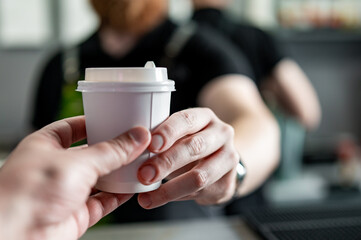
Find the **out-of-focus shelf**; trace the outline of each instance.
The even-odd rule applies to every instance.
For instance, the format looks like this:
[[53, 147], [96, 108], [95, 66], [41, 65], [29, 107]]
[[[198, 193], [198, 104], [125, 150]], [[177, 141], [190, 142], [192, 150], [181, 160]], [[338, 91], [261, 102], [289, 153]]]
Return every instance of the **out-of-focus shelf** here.
[[293, 29], [275, 28], [268, 31], [276, 37], [281, 41], [294, 42], [311, 42], [309, 43], [328, 42], [336, 43], [338, 42], [342, 43], [349, 42], [361, 42], [361, 29], [302, 29]]

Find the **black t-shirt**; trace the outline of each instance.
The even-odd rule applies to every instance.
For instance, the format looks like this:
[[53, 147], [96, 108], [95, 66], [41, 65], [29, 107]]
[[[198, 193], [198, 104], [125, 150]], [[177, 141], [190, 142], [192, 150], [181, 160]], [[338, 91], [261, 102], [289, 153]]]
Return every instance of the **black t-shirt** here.
[[237, 46], [239, 50], [243, 52], [248, 59], [250, 63], [255, 76], [255, 81], [258, 86], [264, 77], [268, 76], [272, 71], [276, 65], [284, 56], [284, 55], [277, 44], [271, 36], [263, 31], [255, 27], [243, 24], [238, 24], [223, 15], [222, 12], [216, 9], [207, 8], [195, 11], [192, 19], [196, 22], [203, 25], [209, 26], [220, 32], [229, 39]]
[[[221, 75], [239, 73], [253, 78], [253, 74], [245, 57], [236, 51], [219, 35], [206, 27], [199, 27], [186, 43], [180, 53], [173, 59], [172, 66], [168, 71], [169, 78], [175, 81], [176, 92], [172, 93], [171, 112], [197, 106], [196, 98], [200, 90], [208, 81]], [[140, 40], [133, 49], [121, 58], [115, 58], [106, 54], [101, 47], [99, 36], [97, 32], [77, 47], [80, 73], [85, 73], [85, 68], [94, 67], [141, 67], [148, 61], [154, 61], [157, 66], [162, 66], [161, 61], [165, 54], [165, 46], [179, 27], [170, 21], [166, 20], [163, 24]], [[34, 127], [39, 128], [55, 120], [61, 108], [62, 87], [65, 83], [62, 65], [63, 61], [63, 52], [58, 52], [47, 64], [40, 79], [35, 106], [35, 112], [33, 122]], [[156, 220], [182, 218], [207, 217], [220, 214], [221, 208], [200, 206], [193, 201], [169, 203], [162, 207], [152, 210], [145, 210], [140, 207], [134, 197], [123, 205], [112, 215], [117, 222]]]
[[[190, 38], [176, 57], [172, 61], [172, 66], [168, 71], [169, 78], [175, 81], [176, 92], [172, 93], [171, 112], [197, 106], [196, 99], [200, 90], [209, 80], [222, 75], [235, 73], [239, 73], [253, 78], [253, 73], [249, 65], [248, 61], [242, 54], [235, 51], [226, 43], [222, 43], [227, 41], [206, 27], [199, 27]], [[161, 61], [164, 57], [165, 53], [165, 47], [176, 30], [178, 26], [168, 20], [153, 31], [141, 39], [131, 51], [121, 58], [115, 58], [110, 56], [104, 52], [101, 46], [98, 33], [96, 33], [77, 47], [79, 62], [79, 70], [80, 74], [84, 74], [85, 68], [96, 67], [142, 67], [148, 61], [154, 61], [158, 68], [162, 66]], [[35, 105], [35, 111], [33, 121], [33, 126], [38, 129], [55, 120], [58, 116], [62, 94], [61, 88], [64, 83], [63, 65], [63, 52], [59, 52], [53, 57], [45, 67], [40, 79]]]

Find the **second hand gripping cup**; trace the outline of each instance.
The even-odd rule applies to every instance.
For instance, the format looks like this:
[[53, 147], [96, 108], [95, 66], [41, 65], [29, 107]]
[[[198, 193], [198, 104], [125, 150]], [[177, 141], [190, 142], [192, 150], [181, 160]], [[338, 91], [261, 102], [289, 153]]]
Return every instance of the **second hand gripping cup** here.
[[[86, 68], [85, 81], [79, 81], [77, 91], [82, 92], [88, 143], [90, 145], [114, 138], [133, 127], [138, 126], [143, 126], [151, 130], [155, 128], [169, 116], [170, 106], [171, 92], [175, 90], [174, 85], [174, 81], [168, 80], [167, 68], [156, 68], [153, 62], [147, 62], [144, 68]], [[149, 185], [144, 185], [140, 183], [137, 177], [137, 172], [142, 163], [152, 156], [152, 153], [146, 151], [133, 162], [99, 179], [95, 187], [99, 190], [114, 193], [136, 193], [152, 191], [158, 188], [162, 182], [159, 182]]]

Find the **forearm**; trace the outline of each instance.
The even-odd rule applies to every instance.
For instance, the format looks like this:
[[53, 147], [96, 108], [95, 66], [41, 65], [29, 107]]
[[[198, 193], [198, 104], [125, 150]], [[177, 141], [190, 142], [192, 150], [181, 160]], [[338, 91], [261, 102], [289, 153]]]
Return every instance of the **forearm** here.
[[280, 141], [279, 130], [276, 120], [263, 102], [255, 85], [249, 78], [239, 75], [228, 75], [215, 80], [205, 87], [200, 96], [199, 102], [203, 106], [209, 107], [216, 113], [219, 118], [233, 127], [235, 131], [235, 135], [234, 142], [237, 149], [247, 170], [247, 175], [241, 186], [240, 193], [243, 195], [250, 193], [262, 184], [270, 175], [278, 164], [279, 158]]
[[235, 128], [235, 145], [240, 155], [243, 164], [244, 164], [248, 173], [237, 190], [237, 195], [241, 196], [246, 195], [252, 192], [262, 185], [270, 176], [278, 165], [280, 152], [279, 149], [280, 138], [279, 129], [276, 121], [270, 113], [265, 112], [263, 116], [259, 115], [243, 117], [238, 118], [230, 124]]
[[272, 76], [271, 82], [274, 82], [275, 86], [278, 90], [276, 93], [277, 95], [278, 103], [290, 112], [294, 117], [300, 121], [300, 123], [308, 129], [313, 129], [318, 126], [321, 118], [321, 107], [315, 90], [307, 77], [298, 65], [294, 61], [286, 59], [281, 61], [276, 67]]

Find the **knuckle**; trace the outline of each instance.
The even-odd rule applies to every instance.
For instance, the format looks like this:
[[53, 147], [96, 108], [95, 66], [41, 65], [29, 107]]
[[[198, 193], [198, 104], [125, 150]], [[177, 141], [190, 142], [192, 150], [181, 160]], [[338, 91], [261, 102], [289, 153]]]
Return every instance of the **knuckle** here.
[[201, 198], [203, 199], [198, 199], [196, 200], [197, 204], [201, 205], [202, 206], [207, 206], [213, 204], [211, 203], [210, 203], [209, 199], [205, 199]]
[[213, 204], [221, 204], [226, 202], [232, 199], [234, 192], [234, 188], [229, 187], [223, 190], [224, 191], [219, 191], [213, 198]]
[[176, 130], [172, 125], [168, 124], [167, 124], [163, 125], [163, 126], [161, 130], [162, 134], [167, 138], [170, 138], [171, 136], [175, 136], [177, 132], [177, 128]]
[[166, 154], [162, 154], [162, 156], [160, 157], [166, 168], [167, 169], [172, 169], [173, 165], [174, 165], [174, 161], [173, 161], [176, 157], [172, 154], [168, 152]]
[[215, 113], [213, 112], [214, 111], [209, 108], [204, 108], [202, 109], [206, 112], [204, 113], [212, 117], [216, 117]]
[[[108, 142], [101, 142], [103, 143], [98, 143], [96, 147], [99, 152], [104, 153], [104, 155], [108, 156], [113, 159], [125, 159], [126, 157], [125, 153], [120, 151], [116, 149], [116, 147], [112, 144]], [[106, 162], [96, 161], [91, 161], [92, 164], [90, 165], [97, 174], [97, 175], [101, 175], [104, 173], [104, 169], [107, 169], [108, 165]]]
[[223, 203], [227, 202], [232, 199], [233, 195], [234, 194], [226, 194], [224, 195], [220, 198], [215, 201], [215, 204], [220, 205], [218, 204], [223, 204]]
[[188, 198], [193, 199], [197, 199], [197, 198], [200, 194], [201, 191], [196, 191], [198, 192], [194, 192], [188, 195]]
[[96, 146], [97, 150], [101, 152], [113, 151], [109, 149], [112, 147], [110, 146], [109, 145], [109, 144], [105, 142], [100, 142], [102, 143], [97, 143]]
[[178, 117], [179, 117], [184, 120], [185, 124], [186, 122], [187, 127], [192, 128], [195, 122], [196, 122], [196, 118], [195, 114], [194, 114], [189, 111], [182, 111], [177, 113], [176, 113]]
[[160, 188], [159, 189], [159, 195], [158, 193], [159, 200], [160, 202], [165, 203], [169, 202], [171, 200], [170, 198], [170, 194], [168, 190], [166, 189], [168, 188], [162, 187]]
[[190, 138], [185, 144], [187, 148], [188, 152], [190, 156], [195, 156], [199, 155], [205, 151], [206, 149], [206, 143], [204, 137], [200, 136], [195, 136], [191, 138]]
[[239, 156], [237, 152], [236, 151], [232, 151], [229, 156], [229, 158], [232, 162], [233, 160], [234, 165], [237, 165], [239, 161]]
[[233, 177], [228, 179], [228, 184], [227, 182], [228, 189], [227, 187], [224, 195], [227, 198], [232, 198], [236, 189], [236, 182], [234, 180], [234, 175], [231, 176]]
[[215, 198], [213, 203], [212, 204], [218, 205], [223, 203], [224, 202], [225, 202], [223, 195], [221, 198]]
[[117, 160], [118, 159], [128, 159], [131, 154], [131, 150], [129, 146], [123, 141], [122, 141], [118, 139], [114, 139], [108, 142], [110, 144], [105, 144], [105, 148], [107, 147], [109, 152], [111, 152]]
[[234, 129], [231, 125], [227, 124], [223, 124], [222, 128], [222, 132], [223, 132], [229, 136], [231, 136], [233, 139], [233, 137], [235, 133]]
[[193, 177], [195, 187], [198, 189], [202, 189], [206, 187], [208, 183], [208, 176], [206, 171], [197, 169], [199, 170], [193, 170], [192, 175], [193, 173], [192, 179]]
[[234, 194], [235, 190], [234, 188], [228, 188], [224, 194], [222, 198], [219, 199], [219, 203], [217, 204], [220, 204], [228, 201], [232, 199]]

